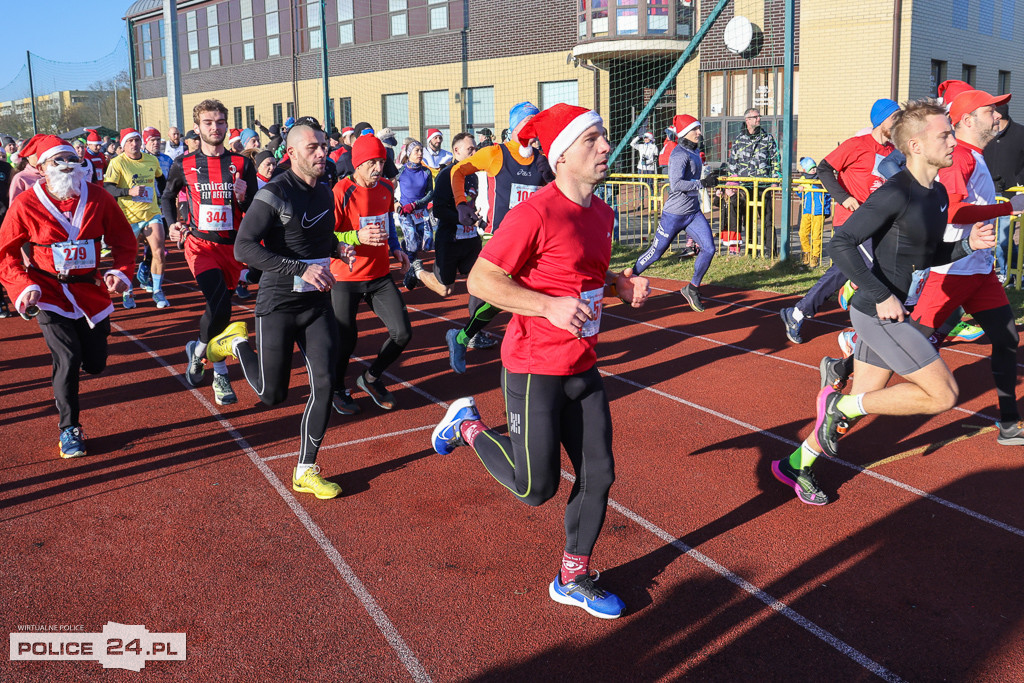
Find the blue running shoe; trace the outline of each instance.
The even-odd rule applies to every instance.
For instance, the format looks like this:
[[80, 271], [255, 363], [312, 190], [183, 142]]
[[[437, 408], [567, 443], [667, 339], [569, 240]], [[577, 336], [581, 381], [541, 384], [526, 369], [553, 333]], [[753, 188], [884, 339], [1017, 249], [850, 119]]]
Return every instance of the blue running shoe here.
[[450, 406], [444, 417], [434, 430], [431, 437], [434, 450], [439, 454], [444, 455], [450, 454], [456, 447], [465, 445], [459, 429], [462, 422], [469, 420], [479, 420], [480, 416], [475, 405], [474, 397], [466, 397], [455, 400]]
[[798, 321], [794, 316], [795, 308], [791, 307], [780, 309], [780, 316], [786, 328], [786, 336], [792, 343], [797, 344], [803, 343], [800, 333], [802, 319]]
[[549, 595], [551, 599], [558, 603], [580, 607], [593, 616], [604, 619], [614, 619], [619, 617], [625, 609], [624, 603], [615, 595], [596, 586], [596, 576], [583, 575], [568, 583], [563, 585], [558, 575], [549, 586]]
[[452, 370], [458, 374], [464, 374], [466, 371], [466, 353], [467, 347], [458, 342], [458, 337], [460, 330], [455, 329], [451, 329], [446, 332], [446, 342], [449, 353], [449, 359]]
[[86, 449], [84, 443], [84, 434], [79, 426], [65, 428], [60, 435], [60, 457], [65, 459], [86, 456]]
[[140, 262], [137, 268], [136, 275], [136, 279], [140, 286], [144, 291], [151, 292], [153, 291], [153, 282], [150, 267], [144, 262]]

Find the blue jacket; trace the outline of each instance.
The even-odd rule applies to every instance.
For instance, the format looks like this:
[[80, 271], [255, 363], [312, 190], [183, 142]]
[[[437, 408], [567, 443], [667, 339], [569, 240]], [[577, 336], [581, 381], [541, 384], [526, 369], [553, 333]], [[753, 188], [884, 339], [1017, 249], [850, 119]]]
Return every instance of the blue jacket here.
[[[803, 190], [804, 194], [803, 201], [803, 214], [808, 214], [818, 216], [831, 216], [831, 209], [832, 199], [830, 194], [817, 191], [810, 191], [809, 188]], [[804, 178], [813, 180], [817, 178], [816, 174], [812, 175], [804, 174]]]

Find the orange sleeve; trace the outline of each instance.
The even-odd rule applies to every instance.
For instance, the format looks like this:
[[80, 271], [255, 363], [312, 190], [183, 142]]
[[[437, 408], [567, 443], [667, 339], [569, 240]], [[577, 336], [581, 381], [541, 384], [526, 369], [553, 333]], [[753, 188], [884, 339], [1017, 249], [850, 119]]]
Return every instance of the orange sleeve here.
[[491, 145], [476, 152], [466, 159], [456, 164], [451, 171], [452, 188], [456, 206], [467, 201], [464, 189], [464, 182], [466, 177], [480, 171], [486, 172], [492, 178], [500, 172], [502, 165], [502, 157], [500, 145]]

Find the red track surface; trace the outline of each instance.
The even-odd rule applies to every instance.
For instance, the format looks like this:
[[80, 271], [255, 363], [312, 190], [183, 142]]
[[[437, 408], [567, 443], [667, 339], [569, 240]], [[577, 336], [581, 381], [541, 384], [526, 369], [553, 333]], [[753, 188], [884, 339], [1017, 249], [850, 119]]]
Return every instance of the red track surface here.
[[[825, 508], [806, 507], [770, 475], [769, 462], [787, 455], [810, 428], [821, 355], [837, 355], [834, 333], [845, 320], [840, 310], [804, 325], [808, 344], [787, 345], [777, 313], [788, 297], [704, 287], [713, 298], [705, 314], [694, 314], [674, 291], [677, 283], [655, 282], [663, 288], [644, 310], [608, 306], [599, 351], [615, 423], [617, 482], [594, 564], [629, 607], [625, 617], [608, 623], [550, 601], [546, 587], [558, 568], [566, 487], [542, 508], [526, 508], [495, 483], [467, 448], [441, 458], [430, 449], [429, 431], [444, 412], [437, 403], [474, 393], [487, 423], [504, 424], [496, 351], [472, 351], [466, 376], [450, 373], [442, 333], [465, 315], [465, 295], [445, 302], [420, 289], [408, 295], [414, 342], [388, 378], [402, 409], [386, 414], [357, 393], [364, 412], [353, 419], [334, 415], [318, 462], [345, 494], [330, 502], [291, 492], [289, 480], [308, 385], [297, 357], [289, 401], [274, 410], [261, 406], [233, 363], [238, 405], [217, 409], [209, 386], [189, 391], [179, 373], [201, 309], [200, 296], [185, 284], [166, 285], [173, 308], [158, 313], [144, 293], [135, 311], [116, 310], [108, 371], [81, 384], [89, 458], [59, 460], [48, 354], [35, 322], [0, 320], [0, 420], [5, 456], [0, 467], [0, 605], [8, 633], [28, 624], [77, 624], [94, 633], [110, 621], [187, 634], [187, 661], [150, 661], [140, 674], [77, 662], [1, 662], [0, 680], [588, 680], [873, 680], [1024, 680], [1024, 595], [1019, 569], [1024, 563], [1024, 471], [1020, 449], [998, 447], [991, 427], [995, 400], [985, 344], [958, 345], [942, 352], [961, 386], [960, 409], [932, 419], [866, 418], [841, 445], [842, 462], [821, 462], [818, 476], [838, 500]], [[366, 312], [357, 356], [370, 358], [380, 345], [383, 328]], [[173, 283], [191, 283], [180, 264], [168, 276]]]

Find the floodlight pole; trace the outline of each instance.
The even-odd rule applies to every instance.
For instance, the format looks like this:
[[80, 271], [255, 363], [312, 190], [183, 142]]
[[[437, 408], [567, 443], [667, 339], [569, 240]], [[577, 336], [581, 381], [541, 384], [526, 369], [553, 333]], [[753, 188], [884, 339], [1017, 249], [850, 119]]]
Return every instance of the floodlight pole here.
[[30, 51], [26, 51], [26, 56], [29, 82], [31, 111], [32, 117], [33, 135], [38, 134], [36, 106], [32, 74], [31, 59], [31, 55]]
[[164, 42], [163, 46], [168, 110], [168, 125], [183, 130], [181, 86], [177, 23], [177, 9], [176, 0], [163, 0], [163, 18], [165, 29]]
[[[789, 255], [791, 205], [790, 196], [792, 185], [791, 171], [792, 161], [793, 109], [794, 43], [794, 27], [795, 19], [794, 0], [785, 0], [784, 17], [785, 26], [784, 35], [784, 83], [782, 129], [781, 176], [782, 180], [780, 259], [784, 261]], [[774, 230], [774, 226], [764, 226], [768, 229]]]

